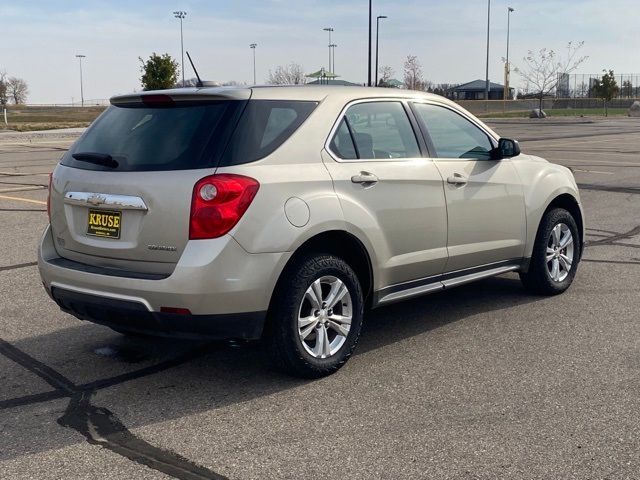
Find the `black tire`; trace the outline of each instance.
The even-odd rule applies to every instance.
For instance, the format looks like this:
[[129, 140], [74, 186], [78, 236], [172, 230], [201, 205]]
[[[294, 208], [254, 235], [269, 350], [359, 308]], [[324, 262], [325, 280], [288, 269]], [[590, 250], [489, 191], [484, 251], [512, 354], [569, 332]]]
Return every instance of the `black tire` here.
[[[279, 283], [271, 306], [265, 335], [270, 354], [277, 368], [292, 375], [305, 378], [318, 378], [332, 374], [342, 367], [350, 357], [357, 343], [362, 328], [363, 310], [363, 295], [358, 277], [350, 266], [343, 259], [327, 254], [306, 254], [288, 267]], [[332, 355], [325, 358], [316, 358], [305, 349], [298, 330], [298, 317], [307, 289], [317, 280], [328, 276], [337, 278], [347, 287], [351, 302], [351, 326], [342, 347]]]
[[[528, 290], [536, 294], [552, 296], [562, 293], [569, 288], [576, 274], [581, 254], [581, 238], [575, 220], [567, 210], [560, 208], [556, 208], [546, 212], [542, 219], [538, 230], [528, 271], [520, 273], [521, 281]], [[571, 267], [566, 276], [560, 281], [553, 279], [547, 263], [547, 248], [550, 243], [553, 230], [559, 223], [567, 226], [573, 238], [573, 247]]]

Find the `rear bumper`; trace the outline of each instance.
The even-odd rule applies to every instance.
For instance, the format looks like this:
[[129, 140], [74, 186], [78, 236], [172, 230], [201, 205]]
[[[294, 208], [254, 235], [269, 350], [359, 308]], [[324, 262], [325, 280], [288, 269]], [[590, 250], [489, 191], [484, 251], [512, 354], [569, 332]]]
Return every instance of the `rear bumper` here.
[[[39, 249], [38, 266], [45, 288], [62, 309], [82, 319], [120, 329], [165, 335], [177, 334], [181, 336], [207, 336], [213, 338], [259, 338], [272, 294], [279, 276], [291, 254], [285, 253], [248, 254], [230, 235], [210, 240], [189, 241], [171, 276], [133, 274], [112, 269], [87, 267], [79, 269], [78, 263], [63, 261], [56, 251], [50, 227], [44, 233]], [[179, 315], [160, 313], [161, 307], [188, 309], [193, 315]]]
[[150, 312], [144, 304], [128, 300], [120, 300], [53, 287], [50, 294], [62, 310], [82, 320], [86, 320], [122, 331], [152, 335], [185, 338], [238, 339], [255, 339], [260, 338], [265, 320], [266, 312], [248, 312], [237, 314], [199, 315], [185, 315], [155, 312]]

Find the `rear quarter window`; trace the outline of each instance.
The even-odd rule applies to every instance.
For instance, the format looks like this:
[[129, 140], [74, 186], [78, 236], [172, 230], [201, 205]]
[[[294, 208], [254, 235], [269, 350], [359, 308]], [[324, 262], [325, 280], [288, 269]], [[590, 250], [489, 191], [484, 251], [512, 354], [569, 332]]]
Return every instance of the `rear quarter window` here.
[[260, 100], [249, 101], [221, 159], [220, 166], [230, 166], [253, 162], [268, 156], [288, 140], [309, 116], [317, 106], [317, 102], [301, 101]]

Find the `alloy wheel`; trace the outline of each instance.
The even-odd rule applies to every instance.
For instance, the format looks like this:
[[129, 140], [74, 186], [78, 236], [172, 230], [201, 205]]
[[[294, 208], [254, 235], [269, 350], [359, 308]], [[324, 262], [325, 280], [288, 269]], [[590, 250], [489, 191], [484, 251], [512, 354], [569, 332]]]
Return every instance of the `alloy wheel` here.
[[552, 280], [556, 282], [561, 282], [565, 280], [571, 271], [574, 255], [574, 241], [571, 231], [567, 225], [563, 223], [558, 223], [552, 230], [547, 244], [546, 255], [546, 263], [548, 271]]
[[311, 355], [316, 358], [327, 358], [336, 354], [345, 343], [350, 330], [352, 318], [352, 301], [350, 293], [345, 283], [335, 276], [323, 276], [312, 283], [306, 291], [299, 308], [298, 321], [298, 332], [303, 348]]

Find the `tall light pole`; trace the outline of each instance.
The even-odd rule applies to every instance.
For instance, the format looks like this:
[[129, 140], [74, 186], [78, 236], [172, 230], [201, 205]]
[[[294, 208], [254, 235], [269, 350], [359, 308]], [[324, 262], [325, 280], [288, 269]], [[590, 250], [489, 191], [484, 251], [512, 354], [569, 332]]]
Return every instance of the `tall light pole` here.
[[515, 11], [513, 7], [508, 7], [508, 17], [507, 40], [506, 56], [505, 71], [505, 87], [503, 96], [505, 100], [510, 94], [510, 71], [509, 54], [510, 32], [510, 14]]
[[75, 57], [79, 59], [80, 77], [81, 97], [81, 106], [84, 106], [83, 84], [82, 63], [82, 59], [87, 57], [84, 55], [80, 54], [76, 54]]
[[253, 83], [255, 86], [256, 82], [256, 49], [257, 45], [256, 43], [252, 43], [251, 45], [250, 43], [250, 47], [253, 51]]
[[182, 86], [185, 87], [184, 64], [184, 57], [183, 34], [183, 20], [186, 16], [188, 12], [182, 11], [174, 11], [173, 13], [175, 18], [178, 18], [180, 21], [180, 25], [181, 47], [181, 56], [182, 60], [181, 64], [182, 70]]
[[335, 29], [331, 27], [327, 27], [323, 29], [324, 31], [328, 32], [329, 36], [329, 45], [328, 43], [329, 51], [329, 62], [327, 68], [330, 73], [331, 73], [331, 64], [332, 46], [331, 48], [332, 43], [331, 39], [331, 35], [334, 30]]
[[376, 23], [376, 50], [375, 73], [375, 86], [378, 86], [379, 62], [379, 31], [380, 19], [385, 19], [389, 17], [385, 16], [380, 15], [382, 16], [377, 16]]
[[372, 0], [369, 0], [369, 6], [368, 29], [368, 82], [367, 84], [370, 88], [372, 85], [372, 59], [371, 61], [372, 53]]
[[485, 95], [485, 99], [487, 107], [488, 107], [489, 94], [490, 90], [489, 77], [489, 60], [490, 44], [489, 46], [490, 40], [490, 20], [491, 4], [491, 0], [488, 0], [487, 26], [487, 43], [486, 48], [487, 52], [486, 63], [486, 74]]
[[336, 74], [334, 73], [336, 72], [335, 67], [335, 48], [339, 45], [335, 44], [330, 44], [330, 49], [331, 47], [333, 51], [332, 54], [332, 68], [331, 66], [332, 73]]

